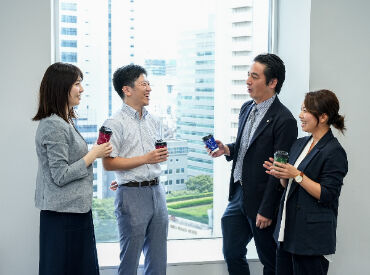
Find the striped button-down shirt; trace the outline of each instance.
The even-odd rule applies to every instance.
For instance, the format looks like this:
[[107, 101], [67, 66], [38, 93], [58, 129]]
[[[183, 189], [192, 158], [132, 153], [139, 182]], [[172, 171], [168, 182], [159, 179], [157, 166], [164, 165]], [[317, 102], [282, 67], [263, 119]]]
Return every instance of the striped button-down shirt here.
[[[275, 95], [270, 98], [260, 103], [253, 106], [251, 112], [255, 111], [254, 115], [255, 117], [253, 123], [250, 123], [250, 119], [249, 121], [248, 118], [246, 124], [243, 130], [240, 146], [238, 153], [237, 161], [235, 167], [233, 177], [234, 175], [234, 182], [240, 181], [242, 177], [242, 171], [243, 159], [255, 132], [258, 126], [270, 107], [277, 96]], [[246, 136], [249, 136], [248, 140], [246, 140]], [[247, 135], [248, 131], [250, 131], [249, 135]]]
[[[114, 158], [115, 157], [130, 158], [144, 155], [155, 149], [155, 141], [160, 138], [160, 131], [162, 126], [160, 121], [151, 116], [144, 107], [142, 111], [142, 117], [140, 118], [139, 113], [134, 109], [125, 103], [124, 102], [122, 108], [110, 118], [105, 121], [103, 125], [112, 129], [113, 133], [110, 141], [113, 147], [113, 150], [110, 156]], [[156, 164], [146, 164], [132, 169], [126, 170], [115, 171], [115, 173], [118, 184], [123, 184], [132, 181], [136, 181], [140, 182], [150, 180], [160, 176], [161, 172], [160, 163]]]

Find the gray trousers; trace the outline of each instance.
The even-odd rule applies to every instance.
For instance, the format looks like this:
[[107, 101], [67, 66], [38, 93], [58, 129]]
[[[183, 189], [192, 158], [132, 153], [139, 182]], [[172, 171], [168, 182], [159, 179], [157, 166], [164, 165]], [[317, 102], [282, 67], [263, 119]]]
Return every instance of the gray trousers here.
[[120, 238], [120, 264], [118, 272], [119, 275], [136, 275], [141, 253], [143, 251], [145, 257], [144, 266], [144, 275], [166, 275], [167, 255], [168, 214], [166, 202], [164, 187], [160, 185], [141, 187], [132, 187], [120, 186], [117, 191], [115, 202], [115, 214], [117, 219]]

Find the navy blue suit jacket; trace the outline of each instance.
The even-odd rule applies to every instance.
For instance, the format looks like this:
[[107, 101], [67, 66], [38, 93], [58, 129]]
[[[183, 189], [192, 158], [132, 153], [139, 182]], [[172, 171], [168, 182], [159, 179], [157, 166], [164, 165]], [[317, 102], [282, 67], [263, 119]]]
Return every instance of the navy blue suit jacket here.
[[[326, 255], [335, 253], [336, 243], [336, 234], [338, 207], [338, 201], [344, 178], [348, 170], [348, 164], [346, 154], [344, 150], [338, 141], [333, 135], [330, 129], [318, 142], [302, 161], [298, 167], [307, 177], [321, 185], [321, 195], [319, 200], [314, 198], [297, 183], [293, 180], [292, 185], [288, 194], [286, 209], [286, 219], [284, 241], [284, 250], [294, 254], [305, 255]], [[289, 163], [294, 164], [309, 140], [311, 136], [298, 139], [292, 147], [290, 152]], [[286, 190], [285, 189], [280, 205], [278, 220], [274, 236], [277, 241], [280, 226], [284, 199]]]
[[[252, 138], [243, 160], [242, 175], [244, 203], [243, 202], [244, 209], [248, 217], [252, 218], [256, 218], [257, 213], [267, 218], [274, 219], [277, 215], [279, 203], [283, 190], [280, 184], [279, 180], [267, 174], [263, 165], [264, 161], [273, 156], [275, 151], [280, 150], [289, 151], [293, 143], [297, 137], [297, 122], [289, 110], [279, 101], [277, 96], [258, 126]], [[239, 127], [236, 141], [228, 146], [230, 150], [230, 156], [225, 156], [228, 161], [233, 160], [230, 182], [229, 197], [230, 201], [235, 193], [235, 186], [233, 174], [241, 141], [242, 133], [253, 104], [252, 100], [245, 103], [241, 108], [239, 119]]]

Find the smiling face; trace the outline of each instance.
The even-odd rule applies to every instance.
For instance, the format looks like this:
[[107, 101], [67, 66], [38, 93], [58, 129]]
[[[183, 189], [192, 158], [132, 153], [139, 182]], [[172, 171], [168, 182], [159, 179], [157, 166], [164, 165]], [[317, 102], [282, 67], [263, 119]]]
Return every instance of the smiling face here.
[[81, 84], [82, 79], [80, 78], [82, 77], [78, 77], [78, 78], [72, 86], [68, 96], [68, 100], [69, 108], [73, 108], [75, 106], [79, 105], [81, 98], [81, 94], [84, 90]]
[[123, 91], [125, 95], [124, 101], [129, 105], [138, 111], [141, 111], [142, 107], [149, 105], [150, 96], [151, 88], [148, 80], [147, 79], [145, 74], [141, 74], [136, 80], [133, 87], [127, 86], [123, 86]]
[[311, 113], [307, 111], [307, 110], [304, 104], [302, 104], [301, 109], [301, 111], [299, 115], [299, 118], [301, 122], [301, 126], [302, 130], [309, 133], [313, 133], [318, 127], [319, 126], [317, 118]]
[[248, 77], [246, 83], [248, 88], [248, 92], [252, 99], [258, 104], [272, 97], [275, 93], [274, 89], [275, 89], [277, 83], [277, 79], [271, 79], [270, 83], [266, 84], [266, 78], [264, 74], [264, 71], [266, 67], [265, 65], [258, 62], [255, 62], [251, 67], [248, 73]]

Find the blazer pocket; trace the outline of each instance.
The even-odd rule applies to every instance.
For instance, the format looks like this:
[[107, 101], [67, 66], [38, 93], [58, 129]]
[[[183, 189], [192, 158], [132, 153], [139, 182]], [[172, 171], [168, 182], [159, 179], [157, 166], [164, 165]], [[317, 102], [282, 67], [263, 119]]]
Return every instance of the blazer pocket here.
[[304, 241], [306, 247], [311, 248], [313, 253], [320, 255], [331, 254], [335, 248], [336, 238], [336, 226], [335, 226], [333, 214], [329, 213], [307, 213], [306, 222], [302, 230], [304, 232], [302, 236], [306, 237]]

